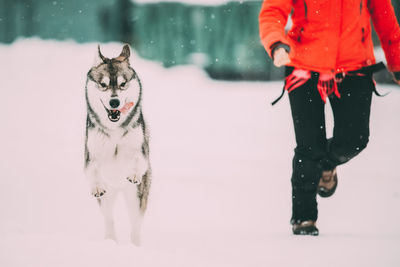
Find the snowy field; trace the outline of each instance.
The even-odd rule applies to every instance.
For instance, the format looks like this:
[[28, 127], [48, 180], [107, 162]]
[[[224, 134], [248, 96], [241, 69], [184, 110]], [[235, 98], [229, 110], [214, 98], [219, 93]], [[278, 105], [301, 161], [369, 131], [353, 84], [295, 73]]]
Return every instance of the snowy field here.
[[[281, 93], [282, 82], [222, 82], [209, 80], [205, 73], [194, 67], [188, 66], [165, 69], [156, 63], [143, 60], [134, 55], [131, 61], [141, 77], [144, 87], [144, 112], [151, 131], [151, 154], [154, 173], [150, 204], [144, 222], [142, 247], [135, 247], [128, 242], [129, 231], [123, 201], [118, 200], [116, 213], [119, 243], [103, 240], [103, 221], [95, 200], [89, 193], [89, 185], [84, 176], [83, 165], [85, 114], [84, 87], [87, 72], [93, 61], [96, 44], [79, 45], [72, 42], [39, 41], [35, 40], [19, 40], [11, 46], [0, 45], [1, 75], [2, 128], [0, 138], [0, 267], [114, 266], [250, 267], [281, 266], [400, 267], [400, 173], [399, 169], [400, 131], [400, 91], [394, 86], [378, 85], [380, 91], [393, 91], [385, 98], [373, 98], [370, 146], [350, 163], [339, 168], [339, 184], [337, 192], [331, 199], [319, 199], [319, 237], [301, 237], [292, 235], [289, 223], [291, 204], [290, 176], [294, 137], [287, 96], [273, 108], [269, 103]], [[122, 47], [118, 44], [105, 44], [102, 51], [107, 56], [116, 56]]]

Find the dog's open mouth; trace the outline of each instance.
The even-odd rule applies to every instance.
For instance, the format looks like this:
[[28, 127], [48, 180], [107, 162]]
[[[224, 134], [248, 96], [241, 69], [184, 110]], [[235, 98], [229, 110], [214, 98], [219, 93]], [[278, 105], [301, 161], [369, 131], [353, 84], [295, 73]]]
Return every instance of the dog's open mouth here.
[[110, 110], [106, 109], [108, 113], [108, 117], [112, 122], [116, 122], [120, 119], [120, 115], [122, 113], [118, 110], [114, 109], [115, 110]]
[[115, 122], [119, 121], [121, 113], [121, 111], [117, 109], [111, 109], [105, 108], [107, 107], [103, 104], [102, 100], [101, 102], [105, 110], [107, 111], [108, 117], [111, 122]]
[[109, 109], [104, 105], [102, 101], [101, 102], [102, 104], [106, 111], [107, 111], [108, 117], [111, 122], [115, 122], [119, 121], [121, 113], [122, 114], [127, 114], [129, 111], [134, 105], [134, 103], [132, 102], [128, 102], [120, 109]]

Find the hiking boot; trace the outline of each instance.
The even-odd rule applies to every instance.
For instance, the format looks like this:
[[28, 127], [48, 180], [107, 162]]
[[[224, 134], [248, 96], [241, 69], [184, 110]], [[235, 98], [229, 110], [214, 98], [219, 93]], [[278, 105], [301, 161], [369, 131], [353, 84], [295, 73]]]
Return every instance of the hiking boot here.
[[335, 169], [327, 171], [323, 171], [317, 188], [317, 192], [320, 197], [325, 197], [323, 198], [329, 197], [333, 195], [337, 187], [338, 182], [336, 168]]
[[308, 235], [317, 236], [319, 235], [319, 231], [317, 227], [316, 228], [315, 223], [314, 221], [308, 220], [309, 221], [304, 221], [300, 223], [294, 223], [292, 227], [292, 230], [294, 235]]

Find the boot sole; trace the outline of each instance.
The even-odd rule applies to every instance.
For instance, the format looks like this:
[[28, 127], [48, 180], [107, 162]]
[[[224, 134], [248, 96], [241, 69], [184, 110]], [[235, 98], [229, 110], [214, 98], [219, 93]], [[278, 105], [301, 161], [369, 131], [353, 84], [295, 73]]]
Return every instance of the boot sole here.
[[299, 229], [293, 230], [293, 234], [296, 235], [305, 235], [318, 236], [319, 234], [319, 230], [314, 226], [308, 226], [306, 227], [302, 227]]

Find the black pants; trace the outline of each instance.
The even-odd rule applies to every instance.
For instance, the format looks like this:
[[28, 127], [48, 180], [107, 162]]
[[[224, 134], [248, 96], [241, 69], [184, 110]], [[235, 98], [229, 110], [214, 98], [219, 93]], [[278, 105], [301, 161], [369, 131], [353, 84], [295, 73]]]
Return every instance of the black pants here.
[[329, 99], [334, 114], [334, 124], [333, 137], [327, 141], [325, 126], [324, 104], [317, 89], [318, 74], [313, 72], [311, 80], [289, 93], [290, 102], [297, 144], [293, 161], [293, 172], [291, 180], [292, 186], [292, 223], [308, 220], [316, 221], [318, 216], [316, 193], [318, 183], [324, 170], [332, 170], [337, 166], [347, 162], [358, 154], [366, 147], [369, 137], [369, 124], [371, 100], [374, 84], [371, 76], [346, 76], [338, 86], [341, 99], [332, 94]]

